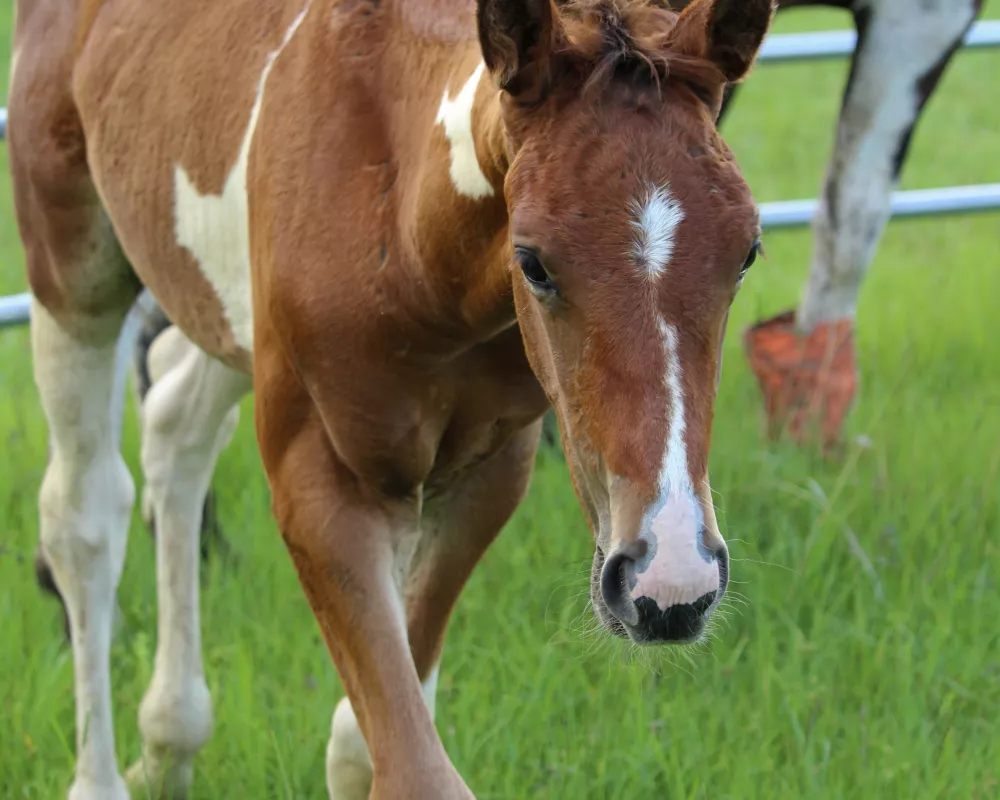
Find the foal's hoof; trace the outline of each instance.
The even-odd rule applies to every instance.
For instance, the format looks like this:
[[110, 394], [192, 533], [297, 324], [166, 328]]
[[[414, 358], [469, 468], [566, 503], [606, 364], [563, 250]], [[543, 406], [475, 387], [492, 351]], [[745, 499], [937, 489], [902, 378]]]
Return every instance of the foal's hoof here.
[[750, 327], [744, 334], [744, 344], [749, 362], [764, 396], [769, 435], [774, 439], [785, 428], [794, 441], [801, 445], [813, 443], [818, 439], [824, 449], [830, 448], [840, 440], [843, 423], [854, 397], [857, 382], [853, 344], [853, 323], [849, 318], [821, 323], [808, 334], [796, 331], [794, 311], [788, 311]]
[[147, 758], [142, 758], [127, 771], [125, 778], [132, 800], [183, 800], [187, 796], [193, 780], [193, 765], [189, 763], [182, 765], [164, 765]]

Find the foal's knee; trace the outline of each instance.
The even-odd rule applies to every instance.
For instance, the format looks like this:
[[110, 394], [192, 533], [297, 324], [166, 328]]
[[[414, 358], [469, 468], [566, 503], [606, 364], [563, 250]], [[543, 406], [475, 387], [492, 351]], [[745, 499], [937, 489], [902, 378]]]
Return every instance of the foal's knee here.
[[[80, 599], [77, 595], [88, 587], [113, 596], [123, 567], [127, 528], [135, 493], [132, 477], [120, 455], [111, 451], [87, 453], [83, 463], [76, 458], [62, 456], [57, 449], [45, 473], [39, 496], [41, 527], [40, 543], [42, 554], [51, 571], [60, 594], [70, 601], [71, 608]], [[90, 575], [100, 575], [103, 580], [86, 580]]]
[[371, 789], [373, 774], [372, 761], [364, 738], [348, 698], [344, 697], [337, 705], [333, 718], [331, 729], [331, 736], [327, 750], [327, 784], [331, 800], [367, 800]]

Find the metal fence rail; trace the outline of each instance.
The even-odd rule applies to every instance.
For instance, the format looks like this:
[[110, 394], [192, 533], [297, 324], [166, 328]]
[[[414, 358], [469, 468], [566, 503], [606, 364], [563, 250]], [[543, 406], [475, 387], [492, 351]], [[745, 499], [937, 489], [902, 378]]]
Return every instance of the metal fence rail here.
[[[894, 192], [892, 196], [892, 217], [909, 217], [1000, 210], [1000, 183]], [[857, 37], [853, 30], [770, 35], [765, 41], [758, 56], [759, 63], [791, 63], [849, 56], [855, 50]], [[815, 199], [767, 202], [760, 206], [762, 226], [769, 229], [807, 226], [814, 217], [818, 203]], [[963, 39], [963, 48], [969, 50], [1000, 47], [1000, 20], [977, 21]], [[29, 318], [30, 296], [24, 293], [0, 298], [0, 328], [27, 323]], [[0, 141], [6, 138], [7, 108], [0, 108]]]
[[[807, 61], [850, 56], [855, 49], [857, 37], [856, 32], [851, 30], [784, 34], [775, 34], [768, 36], [762, 46], [757, 58], [757, 63], [773, 63]], [[964, 38], [963, 49], [982, 49], [1000, 46], [1000, 20], [979, 21], [972, 26]]]
[[27, 323], [29, 316], [30, 293], [24, 293], [10, 296], [0, 296], [0, 328]]
[[[965, 213], [1000, 209], [1000, 183], [902, 191], [892, 193], [891, 216], [897, 218]], [[818, 204], [817, 199], [766, 202], [760, 205], [762, 227], [770, 229], [807, 226], [814, 217]]]

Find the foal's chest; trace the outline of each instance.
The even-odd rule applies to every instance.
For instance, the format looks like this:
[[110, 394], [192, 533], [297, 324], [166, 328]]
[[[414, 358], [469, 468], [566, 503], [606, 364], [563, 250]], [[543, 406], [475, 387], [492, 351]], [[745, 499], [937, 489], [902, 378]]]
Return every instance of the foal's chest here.
[[426, 497], [445, 489], [498, 451], [517, 433], [537, 420], [547, 408], [547, 401], [526, 359], [519, 331], [515, 326], [490, 342], [481, 344], [435, 367], [406, 360], [378, 374], [372, 371], [387, 361], [377, 353], [365, 354], [364, 363], [353, 362], [352, 374], [371, 376], [359, 381], [328, 373], [332, 388], [322, 409], [338, 455], [361, 478], [391, 495], [407, 496], [422, 486]]
[[472, 354], [469, 360], [475, 359], [480, 363], [467, 365], [457, 377], [456, 390], [456, 403], [441, 438], [433, 470], [427, 482], [427, 491], [432, 493], [436, 488], [458, 478], [499, 451], [511, 437], [539, 418], [546, 410], [548, 403], [524, 356], [519, 333], [515, 327], [504, 343], [486, 352]]

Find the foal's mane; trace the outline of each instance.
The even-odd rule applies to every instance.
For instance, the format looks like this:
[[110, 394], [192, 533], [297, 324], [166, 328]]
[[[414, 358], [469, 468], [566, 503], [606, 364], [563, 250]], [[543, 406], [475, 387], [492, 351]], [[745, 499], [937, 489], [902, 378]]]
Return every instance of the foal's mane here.
[[[675, 30], [679, 15], [661, 0], [557, 0], [563, 37], [557, 52], [575, 64], [586, 76], [585, 90], [602, 89], [615, 78], [630, 77], [645, 77], [660, 89], [670, 80], [685, 82], [696, 90], [709, 94], [725, 82], [722, 72], [712, 61], [700, 55], [692, 55], [690, 51], [701, 49], [689, 42], [676, 41]], [[681, 51], [677, 45], [685, 45]]]

